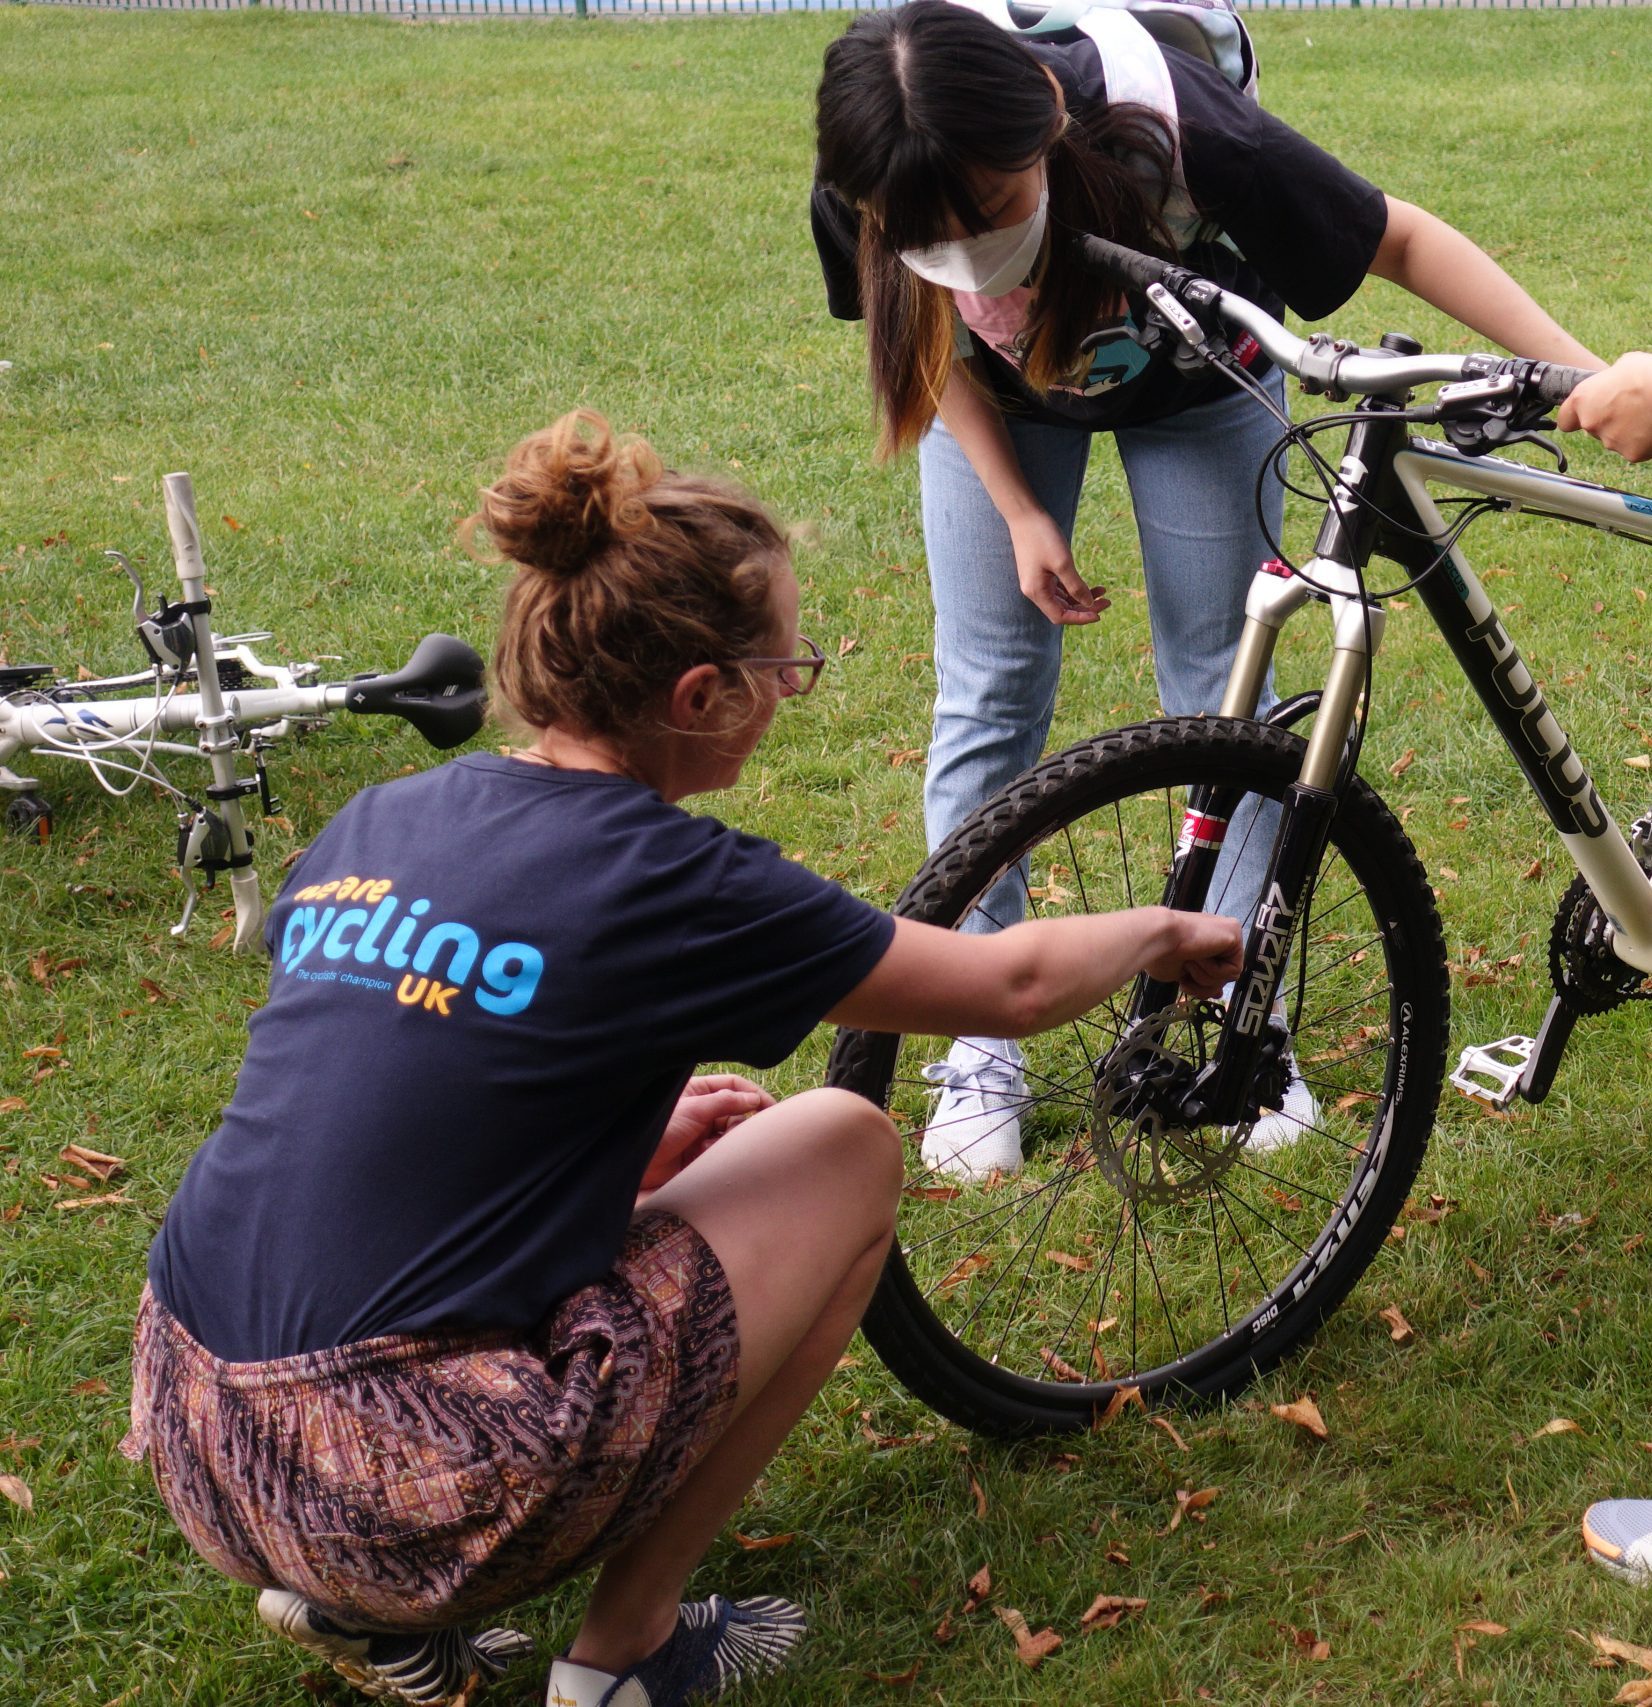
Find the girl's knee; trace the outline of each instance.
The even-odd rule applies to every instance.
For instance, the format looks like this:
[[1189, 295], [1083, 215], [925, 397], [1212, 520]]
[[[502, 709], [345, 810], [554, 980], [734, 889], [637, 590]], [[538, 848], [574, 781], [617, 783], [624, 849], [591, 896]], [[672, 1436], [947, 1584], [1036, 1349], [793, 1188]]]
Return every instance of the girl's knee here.
[[870, 1169], [887, 1176], [890, 1191], [897, 1190], [904, 1172], [900, 1135], [890, 1117], [874, 1103], [853, 1092], [835, 1088], [821, 1088], [791, 1097], [786, 1105], [807, 1116], [810, 1139], [825, 1165], [845, 1167], [864, 1177]]

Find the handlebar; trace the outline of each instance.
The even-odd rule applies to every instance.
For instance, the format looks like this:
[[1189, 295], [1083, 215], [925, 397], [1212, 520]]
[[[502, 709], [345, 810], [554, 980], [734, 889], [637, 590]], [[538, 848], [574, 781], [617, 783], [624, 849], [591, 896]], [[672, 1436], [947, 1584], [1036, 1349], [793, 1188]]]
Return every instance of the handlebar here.
[[1415, 385], [1491, 379], [1512, 375], [1521, 389], [1547, 405], [1559, 405], [1591, 371], [1564, 365], [1481, 354], [1453, 356], [1364, 349], [1321, 333], [1301, 339], [1257, 305], [1186, 268], [1092, 235], [1080, 235], [1073, 240], [1074, 257], [1089, 271], [1151, 297], [1157, 288], [1206, 326], [1213, 321], [1250, 335], [1274, 365], [1299, 378], [1306, 390], [1341, 397], [1353, 395], [1401, 398]]

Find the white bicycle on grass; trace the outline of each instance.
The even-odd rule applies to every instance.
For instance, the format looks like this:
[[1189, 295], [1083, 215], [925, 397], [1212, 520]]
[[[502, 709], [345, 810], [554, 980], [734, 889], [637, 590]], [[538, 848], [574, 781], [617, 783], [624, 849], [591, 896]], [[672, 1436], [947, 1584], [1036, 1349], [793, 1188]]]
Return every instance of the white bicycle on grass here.
[[[177, 866], [187, 894], [175, 937], [186, 932], [203, 888], [227, 871], [235, 908], [234, 946], [241, 951], [258, 942], [264, 912], [243, 800], [256, 794], [266, 815], [280, 809], [271, 792], [263, 754], [276, 741], [321, 725], [336, 711], [399, 715], [439, 750], [456, 746], [477, 732], [484, 719], [483, 661], [471, 647], [448, 635], [426, 635], [403, 670], [322, 683], [318, 664], [269, 665], [259, 661], [252, 647], [273, 637], [265, 632], [219, 637], [213, 633], [190, 476], [179, 472], [163, 478], [168, 521], [183, 598], [148, 611], [140, 577], [121, 553], [111, 552], [135, 585], [133, 620], [149, 666], [134, 675], [70, 681], [45, 664], [0, 665], [0, 793], [9, 793], [4, 814], [8, 829], [45, 841], [51, 832], [54, 811], [35, 778], [12, 767], [26, 753], [84, 766], [112, 794], [123, 795], [147, 781], [171, 796], [177, 805]], [[204, 760], [211, 780], [199, 791], [176, 785], [159, 766], [163, 756]], [[252, 761], [253, 776], [239, 775], [242, 755]], [[188, 732], [193, 745], [162, 738]]]
[[[1284, 432], [1280, 447], [1303, 449], [1325, 485], [1326, 513], [1309, 563], [1264, 565], [1248, 594], [1245, 628], [1219, 717], [1153, 721], [1097, 736], [1041, 762], [961, 824], [906, 887], [898, 913], [959, 927], [1009, 873], [1033, 915], [1104, 911], [1149, 902], [1225, 912], [1248, 905], [1244, 970], [1228, 1003], [1197, 1002], [1147, 978], [1074, 1024], [1025, 1042], [1024, 1173], [968, 1187], [916, 1170], [905, 1185], [896, 1244], [864, 1328], [876, 1351], [915, 1394], [965, 1427], [1007, 1435], [1084, 1428], [1132, 1387], [1148, 1400], [1229, 1394], [1300, 1345], [1351, 1290], [1399, 1214], [1426, 1150], [1444, 1077], [1449, 995], [1445, 946], [1432, 892], [1416, 848], [1357, 766], [1387, 597], [1415, 590], [1500, 732], [1579, 871], [1557, 908], [1549, 950], [1554, 996], [1539, 1034], [1466, 1051], [1452, 1082], [1495, 1106], [1546, 1095], [1575, 1020], [1640, 996], [1652, 963], [1652, 815], [1618, 829], [1460, 547], [1466, 528], [1483, 514], [1532, 512], [1652, 543], [1652, 500], [1491, 454], [1516, 442], [1547, 449], [1544, 414], [1583, 378], [1581, 371], [1489, 356], [1434, 356], [1397, 333], [1367, 351], [1320, 333], [1304, 342], [1248, 301], [1180, 268], [1086, 237], [1079, 256], [1147, 304], [1149, 337], [1172, 343], [1180, 361], [1210, 363], [1273, 407], [1240, 358], [1257, 348], [1311, 392], [1359, 403]], [[932, 1106], [922, 1065], [945, 1053], [947, 1040], [840, 1032], [829, 1078], [886, 1106], [918, 1151]], [[1329, 606], [1335, 642], [1325, 686], [1255, 715], [1280, 629], [1308, 604]], [[1294, 1141], [1262, 1154], [1249, 1145], [1252, 1123], [1282, 1097], [1287, 1034], [1321, 1113]], [[1235, 857], [1254, 836], [1272, 839], [1259, 901], [1227, 895]], [[1398, 585], [1366, 585], [1374, 556], [1399, 564]], [[1334, 468], [1311, 443], [1332, 429], [1347, 434]], [[1435, 424], [1447, 442], [1412, 436]], [[1442, 384], [1419, 406], [1414, 387]]]

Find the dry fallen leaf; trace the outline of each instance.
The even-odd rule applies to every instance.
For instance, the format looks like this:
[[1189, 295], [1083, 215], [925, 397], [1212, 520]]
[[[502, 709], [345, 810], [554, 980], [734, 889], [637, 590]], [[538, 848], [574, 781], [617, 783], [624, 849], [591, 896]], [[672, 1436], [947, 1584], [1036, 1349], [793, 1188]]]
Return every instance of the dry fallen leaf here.
[[1621, 1641], [1599, 1633], [1593, 1633], [1591, 1640], [1600, 1653], [1614, 1659], [1621, 1659], [1638, 1666], [1645, 1671], [1652, 1672], [1652, 1649]]
[[840, 638], [838, 649], [838, 655], [840, 659], [850, 654], [858, 646], [858, 638], [846, 635]]
[[888, 763], [894, 768], [900, 768], [908, 764], [923, 762], [926, 750], [915, 748], [898, 750], [890, 753]]
[[0, 1113], [25, 1112], [28, 1105], [24, 1098], [16, 1096], [0, 1098]]
[[1064, 1360], [1048, 1346], [1039, 1348], [1039, 1357], [1051, 1374], [1059, 1380], [1072, 1383], [1082, 1383], [1087, 1379], [1082, 1373]]
[[72, 1142], [59, 1151], [60, 1159], [106, 1182], [126, 1165], [123, 1159], [87, 1148]]
[[1167, 1533], [1176, 1531], [1185, 1516], [1192, 1516], [1195, 1521], [1203, 1521], [1202, 1512], [1217, 1498], [1221, 1491], [1220, 1487], [1210, 1487], [1194, 1491], [1178, 1488], [1175, 1492], [1178, 1507], [1172, 1517]]
[[1305, 1396], [1292, 1403], [1271, 1405], [1272, 1414], [1281, 1419], [1302, 1429], [1321, 1441], [1329, 1438], [1328, 1429], [1318, 1407], [1311, 1398]]
[[1081, 1617], [1081, 1626], [1086, 1632], [1114, 1628], [1128, 1615], [1146, 1609], [1146, 1598], [1106, 1594], [1099, 1594]]
[[1146, 1408], [1138, 1386], [1124, 1386], [1115, 1390], [1104, 1409], [1099, 1413], [1093, 1426], [1098, 1429], [1112, 1422], [1127, 1405], [1133, 1404], [1145, 1413]]
[[1644, 1707], [1644, 1704], [1652, 1703], [1652, 1678], [1627, 1682], [1612, 1699], [1613, 1707]]
[[966, 1614], [977, 1610], [992, 1594], [992, 1580], [989, 1566], [985, 1565], [969, 1579], [967, 1586], [967, 1597], [963, 1609]]
[[1402, 775], [1411, 767], [1417, 757], [1415, 749], [1407, 749], [1405, 753], [1390, 766], [1390, 774], [1396, 778]]
[[864, 1671], [861, 1675], [871, 1681], [891, 1686], [909, 1686], [916, 1682], [920, 1669], [920, 1662], [914, 1661], [906, 1671], [896, 1674], [892, 1674]]
[[1094, 1266], [1093, 1261], [1089, 1259], [1058, 1250], [1051, 1249], [1044, 1252], [1045, 1257], [1052, 1262], [1078, 1272], [1091, 1272]]
[[1168, 1419], [1157, 1415], [1149, 1415], [1148, 1422], [1166, 1433], [1180, 1451], [1185, 1453], [1190, 1450], [1186, 1442]]
[[797, 1540], [796, 1532], [763, 1537], [751, 1537], [735, 1529], [734, 1537], [741, 1548], [748, 1550], [768, 1550], [786, 1546]]
[[17, 1505], [25, 1512], [32, 1511], [34, 1503], [32, 1492], [27, 1485], [20, 1477], [10, 1474], [0, 1474], [0, 1494]]
[[1062, 1638], [1051, 1627], [1033, 1634], [1024, 1617], [1018, 1610], [1010, 1608], [996, 1608], [996, 1614], [1010, 1630], [1015, 1639], [1018, 1657], [1030, 1668], [1036, 1668], [1047, 1655], [1057, 1650], [1062, 1644]]
[[1379, 1317], [1389, 1323], [1391, 1340], [1398, 1345], [1406, 1345], [1411, 1343], [1415, 1336], [1415, 1331], [1397, 1306], [1389, 1306], [1379, 1311]]
[[969, 1485], [976, 1507], [978, 1518], [984, 1519], [988, 1512], [988, 1504], [986, 1496], [977, 1478], [972, 1474], [969, 1478]]
[[111, 1392], [109, 1384], [100, 1378], [86, 1378], [72, 1385], [70, 1392], [79, 1396], [97, 1396], [106, 1395]]
[[56, 1201], [54, 1207], [61, 1211], [73, 1211], [101, 1205], [125, 1205], [129, 1202], [123, 1191], [95, 1196]]
[[977, 1252], [963, 1259], [939, 1282], [939, 1290], [946, 1291], [962, 1283], [989, 1263], [990, 1259], [986, 1254]]
[[1581, 1426], [1571, 1419], [1555, 1417], [1529, 1437], [1532, 1441], [1547, 1436], [1571, 1433], [1583, 1433]]
[[1508, 1634], [1508, 1628], [1492, 1620], [1471, 1620], [1457, 1625], [1458, 1632], [1468, 1632], [1491, 1637], [1500, 1637]]

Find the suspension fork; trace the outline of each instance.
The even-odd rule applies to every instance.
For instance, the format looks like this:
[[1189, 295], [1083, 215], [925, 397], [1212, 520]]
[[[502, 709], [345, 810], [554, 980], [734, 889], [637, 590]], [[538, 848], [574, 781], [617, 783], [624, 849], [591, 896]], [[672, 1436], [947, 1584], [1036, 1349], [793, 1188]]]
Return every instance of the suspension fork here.
[[[1188, 1124], [1239, 1122], [1285, 973], [1290, 937], [1303, 917], [1348, 774], [1346, 760], [1362, 693], [1385, 627], [1385, 611], [1364, 598], [1358, 571], [1367, 562], [1376, 540], [1371, 489], [1392, 484], [1391, 459], [1404, 437], [1398, 423], [1366, 422], [1355, 425], [1311, 562], [1300, 577], [1276, 562], [1261, 567], [1247, 596], [1246, 618], [1220, 711], [1224, 717], [1254, 718], [1279, 635], [1286, 621], [1313, 598], [1328, 600], [1333, 620], [1333, 654], [1299, 775], [1287, 791], [1261, 889], [1247, 923], [1242, 971], [1232, 990], [1217, 1047], [1182, 1103], [1180, 1115]], [[1203, 908], [1226, 827], [1242, 796], [1239, 790], [1213, 784], [1191, 794], [1165, 898], [1167, 906]], [[1151, 1012], [1175, 998], [1173, 987], [1151, 981], [1140, 992], [1141, 1012]], [[1280, 721], [1294, 721], [1305, 708], [1293, 700]]]

